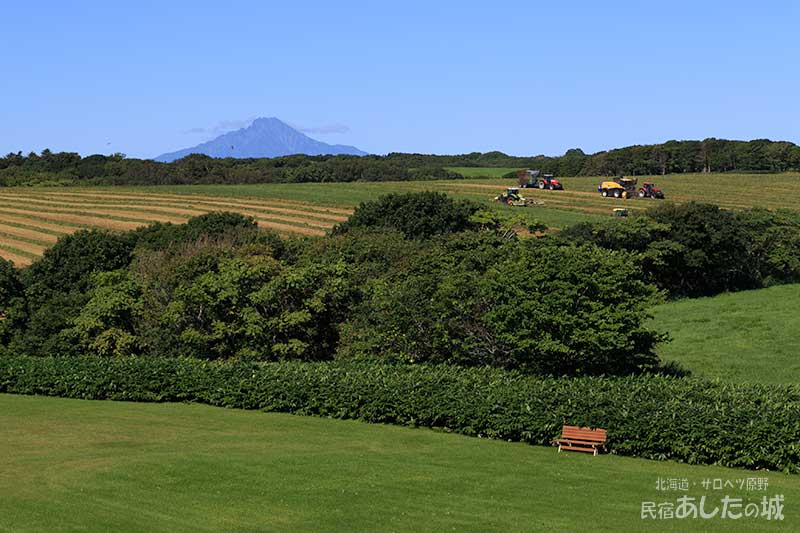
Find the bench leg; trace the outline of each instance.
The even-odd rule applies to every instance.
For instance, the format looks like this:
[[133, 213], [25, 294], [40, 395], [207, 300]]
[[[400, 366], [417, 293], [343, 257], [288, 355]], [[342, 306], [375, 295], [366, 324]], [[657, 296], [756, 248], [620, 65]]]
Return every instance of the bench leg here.
[[561, 449], [561, 444], [559, 444], [558, 451], [559, 454], [562, 450]]

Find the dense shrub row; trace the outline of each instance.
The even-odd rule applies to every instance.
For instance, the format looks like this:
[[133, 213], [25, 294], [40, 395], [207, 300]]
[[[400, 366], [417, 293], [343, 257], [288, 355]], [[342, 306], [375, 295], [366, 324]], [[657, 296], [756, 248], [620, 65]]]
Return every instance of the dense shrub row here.
[[562, 241], [583, 244], [590, 243], [611, 250], [631, 252], [637, 256], [639, 265], [653, 283], [674, 297], [715, 295], [722, 292], [752, 289], [780, 283], [800, 282], [800, 214], [789, 210], [772, 211], [757, 209], [730, 211], [711, 204], [689, 203], [679, 205], [668, 203], [647, 210], [643, 215], [627, 220], [612, 220], [577, 224], [560, 233], [557, 238]]
[[282, 363], [227, 363], [175, 358], [40, 358], [0, 356], [0, 392], [49, 395], [75, 398], [141, 401], [189, 401], [219, 406], [363, 420], [371, 422], [438, 428], [468, 435], [545, 445], [558, 436], [563, 423], [607, 428], [612, 453], [655, 459], [670, 459], [695, 464], [713, 464], [754, 469], [777, 469], [800, 474], [800, 387], [748, 385], [650, 375], [620, 378], [539, 378], [496, 369], [417, 365], [388, 365], [368, 362]]

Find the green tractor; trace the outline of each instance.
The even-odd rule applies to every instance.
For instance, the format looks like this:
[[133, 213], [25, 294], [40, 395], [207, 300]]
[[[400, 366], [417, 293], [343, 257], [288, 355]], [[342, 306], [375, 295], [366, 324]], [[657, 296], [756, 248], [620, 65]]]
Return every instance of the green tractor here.
[[518, 188], [513, 187], [508, 189], [493, 199], [493, 200], [511, 206], [524, 207], [537, 204], [533, 200], [529, 200], [520, 195]]

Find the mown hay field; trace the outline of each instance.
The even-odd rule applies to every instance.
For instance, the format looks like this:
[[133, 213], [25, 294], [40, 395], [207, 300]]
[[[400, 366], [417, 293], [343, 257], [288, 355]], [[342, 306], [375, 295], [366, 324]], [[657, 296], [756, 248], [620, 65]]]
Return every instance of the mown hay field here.
[[0, 256], [12, 261], [18, 266], [25, 266], [39, 256], [61, 236], [86, 228], [98, 228], [123, 231], [130, 230], [155, 222], [182, 223], [192, 217], [214, 211], [227, 210], [253, 216], [261, 227], [273, 230], [284, 235], [293, 234], [322, 236], [334, 225], [347, 219], [352, 210], [285, 200], [221, 198], [199, 194], [164, 194], [133, 191], [74, 189], [29, 188], [25, 189], [7, 189], [0, 192]]
[[[101, 228], [124, 231], [154, 222], [181, 223], [194, 216], [213, 211], [228, 210], [254, 216], [261, 227], [285, 234], [321, 236], [336, 224], [345, 220], [358, 203], [376, 198], [382, 194], [431, 190], [444, 192], [454, 197], [474, 200], [493, 210], [514, 212], [556, 228], [587, 220], [595, 220], [610, 217], [614, 207], [627, 207], [633, 211], [644, 209], [655, 204], [658, 200], [602, 198], [596, 190], [603, 177], [564, 177], [565, 191], [524, 190], [523, 194], [540, 202], [539, 206], [531, 208], [514, 208], [492, 202], [493, 197], [507, 187], [516, 185], [514, 180], [492, 178], [434, 181], [178, 186], [79, 188], [16, 188], [0, 189], [0, 256], [13, 261], [18, 266], [25, 266], [39, 256], [61, 236], [85, 228]], [[639, 182], [654, 181], [666, 194], [668, 202], [704, 201], [735, 209], [754, 207], [800, 209], [800, 173], [779, 174], [699, 174], [640, 177]]]

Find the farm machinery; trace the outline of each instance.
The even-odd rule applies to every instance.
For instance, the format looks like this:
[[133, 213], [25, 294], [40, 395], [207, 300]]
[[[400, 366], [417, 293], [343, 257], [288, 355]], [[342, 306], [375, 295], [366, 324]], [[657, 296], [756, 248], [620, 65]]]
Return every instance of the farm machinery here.
[[664, 193], [651, 182], [645, 182], [639, 190], [638, 194], [640, 198], [664, 199]]
[[506, 188], [508, 189], [493, 199], [493, 200], [510, 206], [525, 207], [538, 204], [534, 200], [525, 198], [519, 194], [519, 188]]
[[638, 181], [637, 178], [626, 178], [621, 176], [613, 179], [613, 181], [604, 181], [598, 187], [598, 191], [603, 197], [626, 198], [631, 198], [637, 195], [642, 198], [664, 199], [664, 193], [651, 182], [645, 182], [637, 191], [636, 186]]
[[523, 188], [537, 188], [541, 190], [549, 189], [550, 190], [563, 190], [563, 184], [552, 174], [546, 174], [542, 175], [539, 170], [520, 170], [516, 172], [519, 186]]
[[635, 188], [638, 180], [635, 178], [625, 178], [620, 176], [613, 179], [613, 181], [604, 181], [598, 186], [598, 190], [603, 197], [626, 198], [632, 197], [635, 192]]

